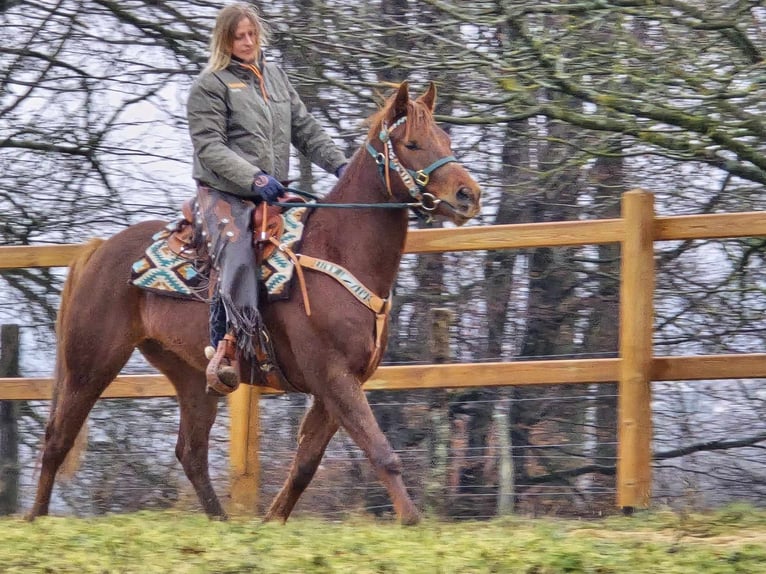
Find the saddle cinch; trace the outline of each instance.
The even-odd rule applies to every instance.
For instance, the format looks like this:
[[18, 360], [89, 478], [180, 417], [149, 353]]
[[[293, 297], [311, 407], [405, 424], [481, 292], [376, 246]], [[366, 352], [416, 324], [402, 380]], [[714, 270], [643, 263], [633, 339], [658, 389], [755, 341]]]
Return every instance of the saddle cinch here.
[[[206, 374], [208, 387], [222, 395], [227, 394], [235, 390], [240, 382], [274, 388], [290, 392], [299, 390], [292, 386], [279, 368], [269, 334], [261, 321], [253, 337], [252, 354], [245, 356], [238, 351], [234, 335], [230, 333], [224, 337], [224, 342], [210, 359]], [[168, 248], [178, 256], [194, 261], [199, 273], [208, 277], [207, 288], [208, 299], [215, 293], [218, 278], [203, 231], [196, 198], [191, 198], [182, 205], [182, 218], [166, 239]], [[254, 265], [261, 266], [278, 248], [292, 260], [307, 306], [308, 301], [301, 269], [296, 256], [289, 247], [280, 242], [286, 228], [280, 205], [268, 205], [264, 202], [252, 211], [253, 243], [256, 247]], [[219, 368], [227, 363], [233, 366], [238, 380], [225, 383], [219, 379]], [[302, 197], [291, 196], [283, 199], [292, 203], [305, 201]], [[235, 221], [226, 221], [227, 225], [234, 225]], [[244, 234], [248, 230], [237, 230]]]

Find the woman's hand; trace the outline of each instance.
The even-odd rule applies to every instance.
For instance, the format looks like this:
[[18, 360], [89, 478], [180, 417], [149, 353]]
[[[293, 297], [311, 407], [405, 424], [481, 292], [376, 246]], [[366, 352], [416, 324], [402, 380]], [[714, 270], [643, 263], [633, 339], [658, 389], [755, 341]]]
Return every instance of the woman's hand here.
[[255, 177], [252, 186], [252, 191], [262, 200], [269, 202], [276, 201], [278, 197], [285, 195], [286, 189], [281, 183], [272, 176], [264, 172], [259, 172]]

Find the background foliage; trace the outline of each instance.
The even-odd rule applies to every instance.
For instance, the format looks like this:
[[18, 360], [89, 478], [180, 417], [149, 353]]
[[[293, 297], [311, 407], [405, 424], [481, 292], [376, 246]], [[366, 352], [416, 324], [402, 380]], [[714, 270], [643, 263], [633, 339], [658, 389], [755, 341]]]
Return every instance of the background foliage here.
[[[655, 193], [659, 214], [762, 210], [766, 207], [766, 66], [766, 11], [759, 1], [629, 0], [571, 2], [391, 0], [365, 2], [296, 0], [258, 3], [272, 31], [268, 56], [286, 67], [304, 100], [349, 156], [363, 141], [362, 123], [393, 84], [407, 79], [420, 90], [432, 79], [439, 87], [438, 117], [450, 131], [455, 150], [485, 187], [481, 225], [616, 217], [622, 192], [639, 186]], [[210, 28], [220, 1], [6, 0], [0, 3], [0, 232], [4, 245], [81, 241], [92, 235], [106, 236], [140, 219], [172, 217], [192, 190], [184, 105], [189, 84], [204, 64]], [[378, 418], [408, 467], [406, 473], [421, 502], [449, 515], [488, 516], [513, 503], [533, 512], [598, 513], [613, 507], [616, 390], [601, 384], [592, 388], [511, 388], [452, 393], [371, 394]], [[619, 246], [599, 246], [406, 257], [397, 287], [387, 362], [429, 362], [431, 310], [439, 306], [451, 311], [450, 361], [613, 356], [617, 348]], [[739, 497], [762, 503], [766, 494], [766, 393], [761, 380], [655, 384], [655, 493], [660, 501], [708, 506]], [[656, 355], [766, 351], [766, 240], [657, 243]], [[171, 455], [175, 415], [167, 401], [100, 404], [88, 464], [58, 503], [72, 513], [180, 503], [184, 486]], [[52, 363], [53, 325], [64, 270], [24, 270], [1, 273], [0, 322], [22, 324], [21, 374], [49, 374]], [[264, 444], [266, 494], [280, 482], [305, 399], [298, 397], [263, 401], [269, 432]], [[329, 452], [328, 481], [361, 484], [359, 506], [386, 513], [388, 500], [368, 478], [369, 471], [341, 434]], [[4, 405], [2, 429], [20, 428], [22, 483], [28, 484], [46, 405]], [[296, 156], [293, 173], [303, 189], [324, 191], [333, 181]], [[330, 486], [308, 509], [331, 512], [339, 507]], [[225, 466], [220, 452], [213, 461], [225, 485]], [[137, 358], [129, 366], [134, 371], [146, 368]]]

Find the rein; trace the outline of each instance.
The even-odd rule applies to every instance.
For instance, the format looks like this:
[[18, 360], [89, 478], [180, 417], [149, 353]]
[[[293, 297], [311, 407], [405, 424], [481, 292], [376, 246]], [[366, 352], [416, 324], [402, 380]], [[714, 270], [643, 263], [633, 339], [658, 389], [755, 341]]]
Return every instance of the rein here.
[[267, 205], [274, 205], [286, 208], [300, 207], [309, 208], [361, 208], [396, 209], [415, 207], [420, 207], [418, 203], [405, 202], [389, 203], [326, 203], [318, 202], [321, 196], [292, 187], [286, 187], [288, 192], [316, 201], [315, 203], [293, 202], [267, 201]]
[[432, 173], [442, 166], [458, 160], [452, 155], [437, 160], [425, 168], [418, 170], [412, 170], [404, 167], [394, 151], [390, 136], [394, 129], [404, 124], [408, 116], [404, 116], [389, 127], [383, 121], [379, 139], [383, 144], [383, 151], [379, 152], [368, 140], [366, 148], [378, 166], [379, 172], [386, 186], [389, 197], [393, 196], [390, 184], [389, 170], [393, 168], [397, 172], [413, 198], [417, 202], [371, 203], [324, 203], [318, 202], [319, 196], [289, 186], [288, 191], [316, 202], [312, 203], [268, 201], [268, 205], [277, 205], [284, 208], [302, 207], [317, 208], [365, 208], [388, 209], [403, 209], [410, 208], [424, 210], [430, 220], [431, 214], [442, 201], [430, 193], [425, 191]]

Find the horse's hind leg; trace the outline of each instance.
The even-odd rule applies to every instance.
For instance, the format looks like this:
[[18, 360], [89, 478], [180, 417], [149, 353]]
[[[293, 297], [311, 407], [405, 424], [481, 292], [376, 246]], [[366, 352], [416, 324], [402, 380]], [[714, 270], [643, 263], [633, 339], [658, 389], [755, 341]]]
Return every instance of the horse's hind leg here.
[[406, 489], [401, 474], [401, 462], [378, 425], [364, 392], [356, 379], [350, 375], [341, 375], [322, 390], [328, 412], [343, 426], [354, 441], [365, 453], [381, 481], [387, 489], [400, 522], [405, 525], [413, 525], [420, 521], [420, 516]]
[[[133, 347], [130, 342], [117, 345], [108, 351], [95, 345], [88, 349], [80, 348], [78, 353], [70, 353], [69, 368], [58, 376], [62, 378], [56, 382], [55, 398], [51, 408], [51, 414], [46, 427], [37, 492], [34, 504], [27, 517], [30, 521], [38, 516], [48, 514], [51, 495], [57, 473], [73, 445], [89, 413], [104, 390], [117, 375], [130, 356]], [[79, 357], [81, 361], [75, 361], [74, 357]], [[107, 341], [106, 337], [101, 341]]]
[[321, 399], [315, 398], [301, 424], [298, 437], [298, 447], [293, 460], [289, 475], [280, 491], [272, 503], [265, 517], [266, 521], [276, 519], [286, 521], [298, 500], [311, 481], [320, 463], [329, 442], [337, 431], [339, 427], [338, 423], [329, 415]]
[[204, 510], [209, 517], [225, 519], [226, 515], [215, 492], [210, 478], [208, 457], [209, 449], [209, 435], [217, 415], [218, 399], [206, 394], [205, 373], [194, 368], [173, 354], [162, 350], [156, 343], [148, 341], [138, 347], [147, 359], [167, 377], [175, 387], [180, 411], [180, 424], [175, 453], [195, 491]]

